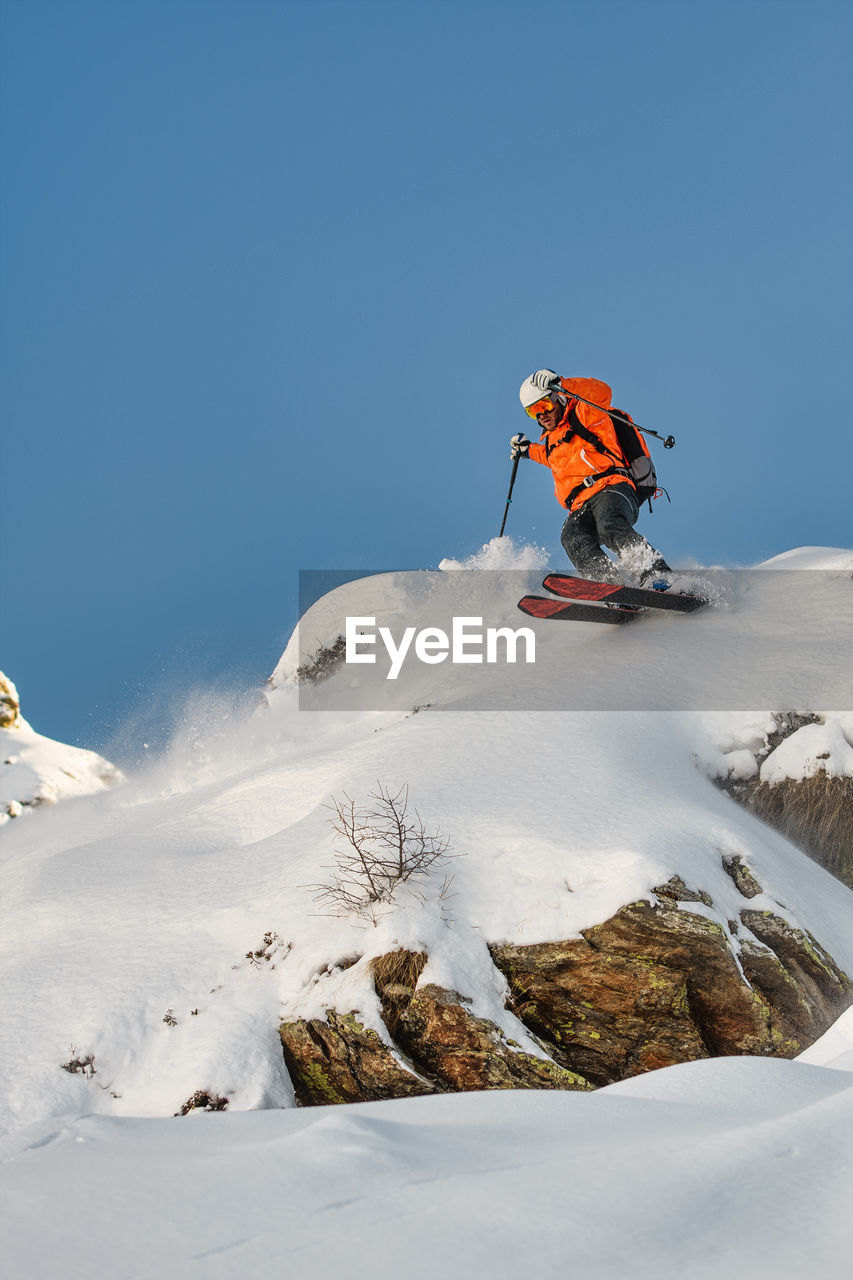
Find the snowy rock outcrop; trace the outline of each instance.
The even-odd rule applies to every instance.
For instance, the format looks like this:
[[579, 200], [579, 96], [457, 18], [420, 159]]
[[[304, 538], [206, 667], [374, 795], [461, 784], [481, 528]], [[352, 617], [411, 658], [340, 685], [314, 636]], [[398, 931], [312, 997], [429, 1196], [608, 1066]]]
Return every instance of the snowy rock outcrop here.
[[0, 825], [40, 805], [51, 805], [66, 797], [81, 796], [104, 790], [123, 781], [120, 771], [112, 764], [94, 752], [60, 743], [36, 733], [20, 713], [20, 702], [15, 685], [0, 671]]
[[[471, 986], [436, 982], [434, 970], [443, 966], [431, 947], [357, 959], [351, 980], [326, 996], [326, 1012], [285, 1020], [280, 1028], [287, 1063], [300, 1103], [382, 1098], [397, 1087], [401, 1094], [501, 1088], [587, 1089], [694, 1059], [724, 1055], [797, 1056], [826, 1031], [853, 1000], [853, 987], [834, 946], [811, 913], [805, 881], [793, 896], [777, 881], [772, 858], [761, 857], [762, 837], [710, 803], [704, 819], [682, 826], [684, 802], [694, 783], [676, 760], [679, 740], [707, 776], [743, 785], [850, 773], [849, 716], [722, 712], [639, 719], [570, 716], [554, 723], [535, 695], [528, 712], [523, 693], [490, 738], [460, 709], [424, 735], [442, 743], [437, 760], [414, 754], [411, 764], [436, 784], [453, 759], [459, 781], [495, 775], [515, 804], [490, 786], [492, 815], [478, 809], [487, 843], [471, 852], [485, 868], [507, 845], [507, 832], [490, 819], [504, 811], [510, 830], [529, 822], [528, 841], [515, 851], [517, 883], [526, 887], [544, 839], [567, 874], [532, 931], [521, 894], [515, 919], [504, 909], [485, 935], [493, 974], [482, 982], [503, 993], [503, 1012], [472, 1007]], [[607, 672], [610, 706], [629, 688], [641, 641], [543, 625], [536, 636], [545, 692], [580, 672]], [[386, 608], [390, 628], [419, 619], [416, 601], [432, 588], [396, 575], [352, 585], [319, 601], [301, 624], [315, 642], [329, 642], [344, 630], [338, 611], [371, 614]], [[693, 618], [679, 634], [692, 648], [681, 660], [701, 670], [708, 650], [735, 642], [757, 610], [767, 630], [771, 610], [781, 619], [772, 574], [740, 587], [744, 608]], [[479, 706], [481, 717], [490, 714], [488, 691], [477, 699], [459, 678], [438, 679], [414, 665], [407, 686], [414, 706]], [[578, 861], [578, 845], [614, 847], [626, 853], [622, 904], [583, 902], [586, 881], [596, 897], [609, 874], [620, 880], [613, 857]], [[359, 683], [365, 689], [372, 675], [339, 667], [305, 705], [330, 709]], [[640, 861], [663, 872], [631, 900], [629, 883]], [[292, 681], [297, 652], [292, 642], [271, 683], [282, 688]], [[570, 928], [557, 923], [567, 887], [577, 913]], [[789, 617], [791, 653], [809, 649]], [[516, 761], [545, 761], [532, 776], [518, 774]], [[393, 954], [405, 980], [382, 979]], [[542, 781], [540, 809], [532, 814], [521, 798], [535, 796]], [[381, 706], [382, 685], [375, 681], [367, 705]], [[651, 635], [642, 636], [658, 647], [676, 629]], [[502, 881], [509, 902], [514, 897], [512, 874]], [[365, 981], [358, 1000], [351, 989], [359, 972]], [[843, 606], [853, 601], [845, 568]], [[834, 605], [834, 582], [818, 582]]]
[[369, 966], [388, 1034], [384, 1038], [363, 1026], [353, 1012], [342, 1017], [329, 1010], [324, 1017], [283, 1023], [280, 1029], [285, 1058], [301, 1106], [436, 1093], [508, 1088], [535, 1089], [588, 1089], [592, 1087], [583, 1077], [546, 1056], [529, 1054], [496, 1023], [473, 1014], [458, 994], [432, 983], [418, 984], [427, 960], [426, 954], [401, 950], [374, 958]]
[[771, 785], [788, 779], [798, 781], [822, 774], [831, 778], [853, 777], [853, 714], [827, 716], [815, 723], [804, 725], [785, 738], [763, 761], [760, 771], [760, 780]]
[[721, 758], [709, 763], [709, 770], [736, 800], [796, 843], [818, 863], [853, 888], [853, 712], [807, 713], [788, 712], [771, 715], [763, 726], [753, 725], [737, 735], [723, 737]]
[[[771, 574], [743, 573], [722, 606], [690, 615], [641, 619], [635, 627], [560, 626], [535, 621], [536, 664], [435, 664], [409, 656], [392, 682], [381, 665], [341, 663], [316, 684], [297, 680], [304, 656], [333, 645], [352, 615], [429, 639], [439, 595], [452, 614], [482, 614], [499, 626], [518, 626], [517, 596], [536, 587], [540, 569], [380, 575], [337, 587], [308, 609], [267, 690], [265, 711], [223, 723], [220, 704], [187, 718], [171, 749], [116, 794], [7, 825], [3, 837], [8, 892], [0, 902], [6, 992], [0, 1019], [0, 1126], [66, 1115], [161, 1116], [214, 1104], [234, 1112], [309, 1103], [478, 1090], [558, 1090], [581, 1102], [588, 1089], [693, 1059], [724, 1054], [795, 1057], [852, 1001], [853, 893], [716, 785], [731, 773], [747, 781], [781, 742], [775, 708], [800, 708], [787, 730], [833, 719], [845, 735], [853, 588], [845, 565], [803, 577], [796, 610]], [[411, 810], [448, 839], [448, 866], [358, 907], [362, 888], [335, 896], [341, 865], [330, 805], [346, 796], [364, 808], [383, 786], [391, 796], [410, 788]], [[777, 644], [779, 700], [734, 702], [728, 686], [705, 702], [711, 657], [723, 655], [730, 666], [748, 634]], [[32, 729], [3, 729], [19, 757]], [[815, 754], [845, 752], [833, 728]], [[706, 681], [689, 707], [682, 699], [701, 675]]]
[[[678, 879], [657, 889], [654, 900], [630, 903], [604, 923], [582, 931], [581, 938], [523, 946], [502, 944], [490, 947], [493, 963], [507, 981], [507, 1005], [547, 1057], [533, 1057], [495, 1023], [473, 1016], [458, 993], [417, 981], [427, 958], [402, 951], [375, 960], [371, 966], [387, 1034], [384, 1041], [361, 1025], [356, 1014], [327, 1011], [325, 1018], [285, 1023], [280, 1027], [286, 1061], [301, 1105], [494, 1088], [589, 1089], [679, 1063], [724, 1055], [797, 1056], [823, 1034], [852, 1001], [853, 984], [811, 935], [772, 911], [743, 908], [726, 926], [693, 910], [678, 909], [677, 899], [714, 906], [708, 894], [688, 890]], [[727, 868], [744, 899], [762, 892], [744, 867]]]

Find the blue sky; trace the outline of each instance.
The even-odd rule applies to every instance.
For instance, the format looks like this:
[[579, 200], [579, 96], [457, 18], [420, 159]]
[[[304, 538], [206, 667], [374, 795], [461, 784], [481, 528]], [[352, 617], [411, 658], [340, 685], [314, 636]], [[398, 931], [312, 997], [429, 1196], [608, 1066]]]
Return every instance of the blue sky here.
[[[19, 685], [27, 717], [47, 735], [132, 755], [134, 736], [168, 721], [171, 706], [191, 684], [258, 685], [273, 667], [296, 619], [298, 569], [434, 567], [442, 557], [470, 555], [498, 531], [509, 476], [508, 437], [526, 425], [516, 397], [519, 381], [538, 366], [603, 378], [638, 421], [678, 437], [676, 451], [655, 451], [659, 477], [673, 497], [639, 524], [670, 559], [745, 565], [798, 545], [849, 545], [850, 163], [849, 55], [853, 10], [847, 2], [605, 0], [357, 3], [242, 0], [2, 0], [0, 359], [3, 404], [2, 667]], [[506, 532], [548, 545], [559, 567], [561, 515], [542, 467], [521, 472]]]

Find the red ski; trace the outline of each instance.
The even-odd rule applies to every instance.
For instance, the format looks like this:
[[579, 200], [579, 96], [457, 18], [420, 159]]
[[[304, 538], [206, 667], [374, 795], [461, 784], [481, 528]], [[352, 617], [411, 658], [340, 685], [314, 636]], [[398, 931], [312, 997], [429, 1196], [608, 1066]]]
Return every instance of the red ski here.
[[565, 620], [585, 621], [608, 624], [622, 624], [636, 620], [641, 615], [642, 610], [633, 608], [613, 607], [535, 596], [525, 596], [518, 603], [518, 608], [532, 617]]
[[566, 599], [585, 602], [598, 601], [602, 604], [683, 612], [691, 612], [705, 606], [707, 602], [699, 597], [679, 593], [591, 580], [558, 573], [549, 573], [543, 580], [542, 584], [545, 589]]

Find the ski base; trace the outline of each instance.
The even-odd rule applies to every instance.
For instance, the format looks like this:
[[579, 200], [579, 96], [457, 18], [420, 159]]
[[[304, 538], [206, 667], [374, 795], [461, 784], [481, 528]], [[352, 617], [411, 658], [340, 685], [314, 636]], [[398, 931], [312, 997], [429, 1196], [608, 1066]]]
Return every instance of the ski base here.
[[643, 610], [632, 608], [610, 607], [573, 601], [549, 599], [537, 596], [525, 596], [518, 603], [519, 610], [535, 618], [584, 621], [614, 625], [621, 625], [636, 620], [641, 614]]
[[543, 580], [542, 587], [555, 594], [574, 601], [598, 601], [609, 604], [689, 613], [705, 606], [707, 602], [699, 597], [675, 592], [663, 592], [647, 588], [627, 586], [621, 584], [596, 581], [559, 573], [549, 573]]

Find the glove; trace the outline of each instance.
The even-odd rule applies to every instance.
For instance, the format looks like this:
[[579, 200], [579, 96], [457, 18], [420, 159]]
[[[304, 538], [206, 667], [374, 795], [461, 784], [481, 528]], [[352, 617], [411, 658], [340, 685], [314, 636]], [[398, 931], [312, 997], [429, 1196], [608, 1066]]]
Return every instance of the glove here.
[[530, 380], [536, 387], [546, 393], [556, 384], [561, 390], [561, 384], [559, 375], [552, 370], [548, 369], [541, 369], [531, 375]]
[[527, 456], [531, 441], [522, 433], [518, 433], [511, 438], [511, 457], [513, 460], [519, 457]]

